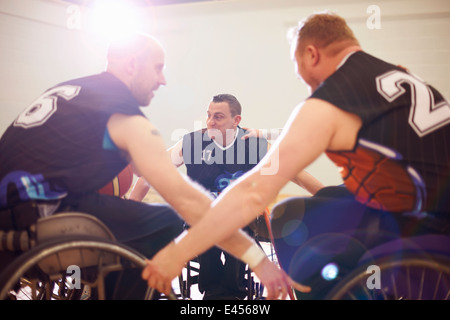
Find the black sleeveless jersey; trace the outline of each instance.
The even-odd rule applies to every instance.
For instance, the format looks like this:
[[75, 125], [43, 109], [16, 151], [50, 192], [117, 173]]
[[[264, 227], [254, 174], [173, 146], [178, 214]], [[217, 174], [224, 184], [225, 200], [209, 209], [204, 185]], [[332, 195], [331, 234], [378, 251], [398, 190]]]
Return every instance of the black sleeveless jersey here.
[[48, 200], [61, 198], [70, 193], [80, 193], [96, 191], [114, 178], [128, 163], [127, 158], [114, 145], [110, 139], [106, 128], [107, 122], [112, 114], [143, 115], [137, 102], [125, 84], [110, 73], [105, 72], [100, 74], [68, 81], [48, 90], [21, 113], [7, 129], [0, 140], [0, 207], [7, 206], [8, 191], [17, 190], [22, 201], [31, 199]]
[[359, 116], [363, 123], [353, 150], [344, 150], [337, 152], [328, 151], [327, 155], [339, 166], [343, 168], [342, 174], [345, 184], [355, 195], [357, 200], [371, 207], [395, 212], [402, 211], [410, 212], [429, 211], [450, 213], [450, 105], [439, 92], [420, 79], [401, 68], [385, 62], [361, 51], [354, 53], [327, 79], [317, 89], [311, 97], [325, 100], [339, 108]]
[[195, 131], [185, 135], [183, 138], [182, 149], [183, 159], [187, 169], [187, 175], [193, 180], [197, 182], [216, 195], [221, 192], [235, 180], [254, 167], [264, 156], [267, 152], [268, 143], [266, 139], [262, 138], [250, 138], [242, 141], [241, 138], [247, 132], [238, 127], [234, 142], [225, 148], [215, 143], [209, 136], [206, 129]]

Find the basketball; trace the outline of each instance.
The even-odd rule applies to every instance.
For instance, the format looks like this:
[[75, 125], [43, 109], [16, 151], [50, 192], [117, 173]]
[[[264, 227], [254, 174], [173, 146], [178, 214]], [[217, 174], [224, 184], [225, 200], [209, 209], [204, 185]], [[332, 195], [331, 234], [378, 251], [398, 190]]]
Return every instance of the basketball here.
[[110, 182], [100, 189], [98, 193], [117, 196], [121, 197], [127, 193], [131, 186], [133, 179], [133, 171], [131, 165], [128, 165]]

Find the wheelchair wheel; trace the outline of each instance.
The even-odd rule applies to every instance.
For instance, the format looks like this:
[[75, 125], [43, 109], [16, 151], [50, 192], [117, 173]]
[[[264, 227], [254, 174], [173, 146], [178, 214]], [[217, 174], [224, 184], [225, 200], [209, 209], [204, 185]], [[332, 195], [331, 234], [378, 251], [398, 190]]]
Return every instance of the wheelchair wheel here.
[[132, 286], [130, 274], [143, 289], [142, 299], [146, 298], [146, 285], [140, 277], [140, 273], [145, 265], [145, 257], [131, 248], [108, 239], [103, 239], [77, 236], [64, 238], [64, 240], [45, 242], [24, 253], [11, 263], [0, 275], [0, 300], [11, 299], [50, 300], [57, 299], [67, 300], [74, 299], [115, 299], [121, 295], [123, 289]]
[[370, 265], [367, 264], [359, 269], [351, 273], [337, 284], [332, 291], [328, 294], [326, 299], [337, 300], [446, 300], [450, 299], [450, 257], [433, 254], [428, 255], [418, 254], [409, 254], [404, 256], [390, 256], [385, 258]]

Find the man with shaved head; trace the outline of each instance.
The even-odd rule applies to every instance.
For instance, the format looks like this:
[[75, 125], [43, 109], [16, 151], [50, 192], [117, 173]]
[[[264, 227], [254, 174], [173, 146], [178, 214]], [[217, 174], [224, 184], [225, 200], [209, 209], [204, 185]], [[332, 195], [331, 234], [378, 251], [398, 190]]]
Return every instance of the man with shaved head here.
[[[195, 225], [211, 204], [210, 195], [183, 177], [176, 169], [167, 155], [163, 141], [157, 130], [141, 111], [139, 106], [148, 106], [159, 86], [167, 84], [163, 72], [165, 63], [163, 46], [155, 39], [144, 34], [136, 34], [130, 38], [111, 43], [108, 53], [108, 63], [106, 72], [64, 82], [48, 90], [21, 113], [8, 128], [0, 140], [0, 223], [0, 229], [24, 229], [40, 217], [67, 211], [85, 212], [96, 216], [111, 229], [118, 241], [125, 243], [150, 257], [181, 233], [183, 224], [178, 214], [190, 225]], [[151, 205], [102, 194], [96, 192], [121, 172], [131, 161], [134, 167], [170, 205]], [[290, 284], [290, 279], [266, 257], [259, 260], [254, 270], [264, 284], [281, 283], [287, 288]], [[241, 257], [254, 241], [240, 231], [219, 244], [236, 257]], [[24, 225], [17, 225], [13, 208], [24, 203], [33, 203], [37, 209]], [[170, 293], [170, 284], [159, 290]], [[121, 298], [139, 298], [134, 295], [123, 297], [124, 290], [119, 290], [122, 294]], [[138, 284], [145, 288], [147, 284], [141, 279]], [[132, 294], [142, 291], [129, 289]]]

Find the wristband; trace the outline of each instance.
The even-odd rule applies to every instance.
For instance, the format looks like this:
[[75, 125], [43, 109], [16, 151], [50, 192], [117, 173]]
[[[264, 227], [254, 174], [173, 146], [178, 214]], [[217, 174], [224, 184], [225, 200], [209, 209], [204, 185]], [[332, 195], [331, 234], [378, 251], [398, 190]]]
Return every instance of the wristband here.
[[248, 264], [249, 268], [252, 269], [258, 265], [265, 257], [266, 259], [266, 255], [262, 249], [255, 243], [253, 245], [249, 247], [245, 253], [241, 256], [241, 260], [245, 263]]

